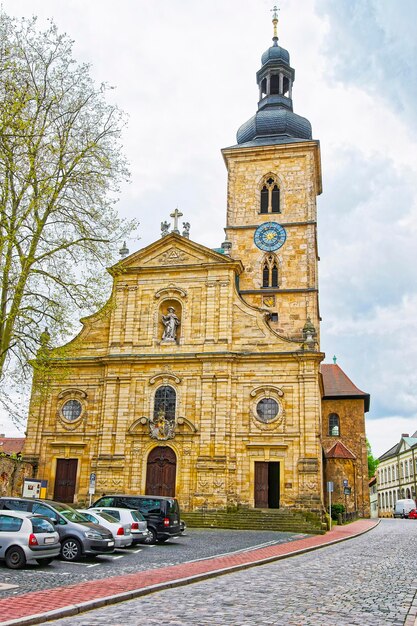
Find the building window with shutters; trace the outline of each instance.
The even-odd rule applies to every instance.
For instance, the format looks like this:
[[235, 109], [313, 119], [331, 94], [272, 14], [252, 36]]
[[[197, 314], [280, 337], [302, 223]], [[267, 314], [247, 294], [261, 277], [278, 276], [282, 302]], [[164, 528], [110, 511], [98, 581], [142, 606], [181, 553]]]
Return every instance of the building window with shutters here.
[[280, 190], [276, 178], [270, 175], [263, 183], [260, 194], [260, 214], [280, 213]]

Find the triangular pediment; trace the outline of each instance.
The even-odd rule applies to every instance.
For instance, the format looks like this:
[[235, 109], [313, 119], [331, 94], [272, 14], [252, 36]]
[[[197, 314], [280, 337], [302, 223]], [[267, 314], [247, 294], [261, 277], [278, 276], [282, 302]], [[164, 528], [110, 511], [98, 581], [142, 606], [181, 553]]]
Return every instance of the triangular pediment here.
[[130, 255], [111, 268], [109, 272], [139, 268], [149, 268], [209, 264], [230, 264], [235, 263], [229, 257], [194, 242], [177, 234], [171, 233], [171, 234]]
[[327, 459], [335, 458], [346, 459], [356, 459], [355, 454], [340, 441], [338, 441], [324, 454]]

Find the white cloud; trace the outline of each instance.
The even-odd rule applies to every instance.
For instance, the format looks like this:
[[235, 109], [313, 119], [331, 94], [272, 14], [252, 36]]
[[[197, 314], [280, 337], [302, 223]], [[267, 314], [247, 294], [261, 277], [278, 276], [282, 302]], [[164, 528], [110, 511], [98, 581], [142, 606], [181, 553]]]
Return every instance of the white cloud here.
[[417, 429], [417, 415], [409, 418], [405, 418], [400, 415], [396, 415], [372, 420], [367, 420], [366, 427], [367, 437], [371, 445], [373, 456], [377, 458], [389, 450], [393, 446], [400, 441], [402, 435], [407, 434], [411, 436]]

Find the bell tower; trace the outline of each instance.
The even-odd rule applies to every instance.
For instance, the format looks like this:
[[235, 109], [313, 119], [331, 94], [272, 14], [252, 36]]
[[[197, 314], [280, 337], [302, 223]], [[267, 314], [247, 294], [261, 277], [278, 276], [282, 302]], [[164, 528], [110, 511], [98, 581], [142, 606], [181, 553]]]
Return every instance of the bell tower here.
[[242, 125], [237, 132], [237, 144], [222, 151], [228, 172], [228, 190], [226, 243], [233, 258], [241, 260], [244, 266], [238, 286], [240, 294], [250, 305], [268, 311], [276, 331], [290, 337], [300, 336], [307, 323], [319, 332], [317, 225], [316, 198], [322, 191], [319, 141], [313, 139], [310, 121], [294, 113], [292, 96], [295, 73], [291, 66], [289, 52], [278, 45], [277, 27], [278, 19], [276, 9], [273, 15], [274, 36], [273, 45], [262, 54], [260, 70], [256, 74], [259, 93], [258, 109], [255, 115]]

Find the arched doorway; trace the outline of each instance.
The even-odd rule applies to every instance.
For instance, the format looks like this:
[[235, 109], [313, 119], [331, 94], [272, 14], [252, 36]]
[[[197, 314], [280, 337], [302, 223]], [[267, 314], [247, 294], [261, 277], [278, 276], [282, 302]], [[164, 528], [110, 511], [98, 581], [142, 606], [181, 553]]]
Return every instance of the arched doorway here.
[[176, 468], [176, 454], [170, 447], [164, 446], [158, 446], [151, 451], [148, 457], [147, 465], [146, 484], [146, 495], [171, 496], [175, 496]]

